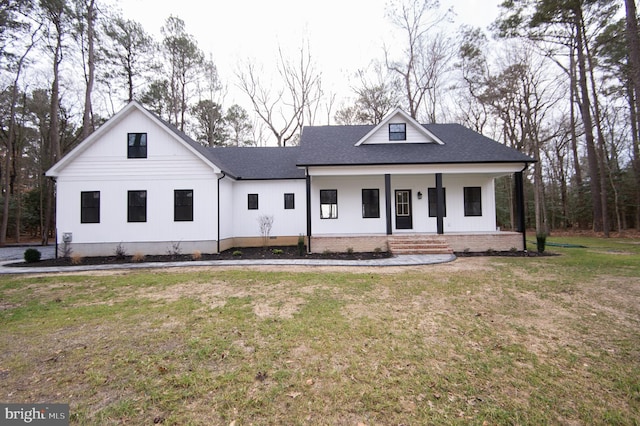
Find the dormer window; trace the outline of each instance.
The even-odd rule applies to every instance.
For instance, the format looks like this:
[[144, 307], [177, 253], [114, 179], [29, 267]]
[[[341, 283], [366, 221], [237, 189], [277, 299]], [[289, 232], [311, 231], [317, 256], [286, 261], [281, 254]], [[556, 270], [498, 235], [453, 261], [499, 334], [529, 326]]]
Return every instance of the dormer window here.
[[128, 133], [128, 150], [127, 154], [128, 158], [147, 158], [147, 133]]
[[406, 140], [406, 123], [389, 123], [389, 141], [402, 141]]

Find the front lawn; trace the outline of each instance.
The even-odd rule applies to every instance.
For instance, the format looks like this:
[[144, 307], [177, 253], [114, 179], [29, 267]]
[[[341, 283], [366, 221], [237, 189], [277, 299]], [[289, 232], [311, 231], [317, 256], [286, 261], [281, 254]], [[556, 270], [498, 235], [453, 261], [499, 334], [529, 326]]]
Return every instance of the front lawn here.
[[72, 424], [192, 424], [196, 425], [301, 424], [475, 424], [638, 424], [640, 420], [640, 239], [549, 238], [549, 242], [578, 243], [588, 248], [546, 248], [562, 256], [538, 257], [469, 257], [445, 264], [415, 268], [215, 267], [144, 271], [0, 277], [0, 402], [70, 402]]

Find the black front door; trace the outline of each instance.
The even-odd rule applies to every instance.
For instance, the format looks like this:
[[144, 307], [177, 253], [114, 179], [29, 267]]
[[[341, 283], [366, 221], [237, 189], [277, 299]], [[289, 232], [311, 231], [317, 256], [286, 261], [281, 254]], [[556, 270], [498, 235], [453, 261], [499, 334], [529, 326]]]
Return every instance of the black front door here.
[[412, 218], [411, 195], [411, 190], [395, 190], [396, 208], [396, 229], [412, 229]]

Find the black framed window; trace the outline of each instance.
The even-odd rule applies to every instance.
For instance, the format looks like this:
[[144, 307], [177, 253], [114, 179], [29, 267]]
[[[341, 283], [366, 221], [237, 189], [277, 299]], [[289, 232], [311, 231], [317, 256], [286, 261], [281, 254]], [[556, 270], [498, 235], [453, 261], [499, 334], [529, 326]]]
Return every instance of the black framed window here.
[[258, 208], [258, 194], [248, 194], [248, 209], [251, 210], [257, 210]]
[[338, 217], [337, 202], [337, 190], [320, 190], [320, 219], [335, 219]]
[[389, 123], [389, 140], [393, 141], [396, 140], [406, 140], [406, 123]]
[[380, 218], [379, 197], [379, 189], [362, 189], [362, 212], [363, 218]]
[[100, 191], [86, 191], [81, 193], [81, 223], [100, 223]]
[[[428, 217], [437, 217], [437, 188], [428, 188]], [[446, 217], [446, 188], [443, 188], [443, 202], [444, 204], [443, 209], [444, 213], [444, 217]]]
[[174, 190], [174, 221], [193, 221], [193, 190]]
[[284, 208], [287, 209], [295, 209], [295, 194], [293, 193], [285, 193], [284, 196]]
[[128, 191], [128, 222], [147, 222], [147, 190], [140, 190], [138, 191]]
[[128, 133], [128, 158], [147, 158], [147, 133]]
[[482, 216], [481, 188], [482, 187], [464, 187], [464, 212], [465, 216]]

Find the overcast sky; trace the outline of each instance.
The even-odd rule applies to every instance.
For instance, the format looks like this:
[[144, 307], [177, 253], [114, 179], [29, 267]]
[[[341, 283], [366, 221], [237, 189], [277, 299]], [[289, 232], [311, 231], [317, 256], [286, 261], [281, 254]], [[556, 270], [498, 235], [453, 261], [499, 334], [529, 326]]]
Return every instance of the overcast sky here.
[[[149, 33], [160, 39], [160, 29], [167, 17], [173, 14], [184, 20], [187, 32], [195, 36], [200, 47], [207, 56], [211, 53], [224, 84], [235, 87], [234, 71], [240, 61], [251, 60], [259, 64], [265, 64], [265, 69], [274, 68], [269, 63], [277, 54], [278, 45], [286, 52], [296, 53], [304, 38], [309, 41], [312, 58], [322, 73], [324, 89], [339, 92], [349, 91], [348, 80], [360, 68], [364, 68], [374, 59], [382, 58], [382, 47], [384, 43], [390, 44], [393, 29], [385, 15], [385, 6], [389, 0], [268, 0], [233, 0], [205, 2], [198, 0], [120, 0], [119, 4], [126, 18], [140, 22]], [[499, 0], [441, 0], [441, 10], [452, 6], [455, 13], [455, 25], [452, 30], [462, 24], [485, 28], [497, 17]], [[224, 107], [239, 103], [246, 107], [247, 100], [234, 87], [230, 88]], [[338, 93], [342, 96], [351, 96], [351, 93]]]

